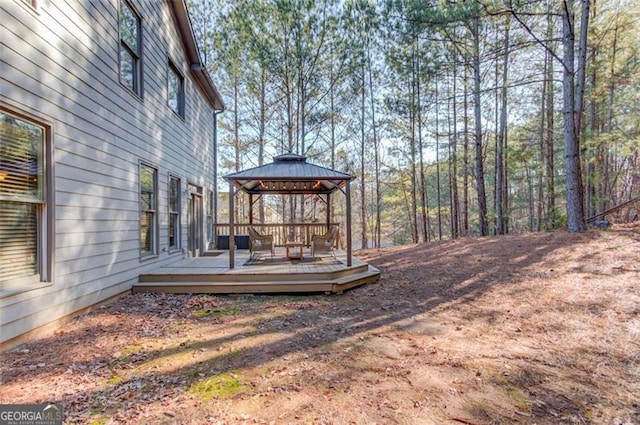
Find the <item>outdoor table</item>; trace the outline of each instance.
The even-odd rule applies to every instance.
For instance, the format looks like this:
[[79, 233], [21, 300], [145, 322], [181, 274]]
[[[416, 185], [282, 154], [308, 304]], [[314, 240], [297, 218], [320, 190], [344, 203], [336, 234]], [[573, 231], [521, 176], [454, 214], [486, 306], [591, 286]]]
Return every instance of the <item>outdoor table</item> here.
[[[285, 243], [286, 253], [285, 255], [287, 259], [298, 259], [303, 260], [303, 252], [305, 244], [301, 242], [287, 241]], [[299, 248], [299, 251], [295, 252], [294, 248]]]

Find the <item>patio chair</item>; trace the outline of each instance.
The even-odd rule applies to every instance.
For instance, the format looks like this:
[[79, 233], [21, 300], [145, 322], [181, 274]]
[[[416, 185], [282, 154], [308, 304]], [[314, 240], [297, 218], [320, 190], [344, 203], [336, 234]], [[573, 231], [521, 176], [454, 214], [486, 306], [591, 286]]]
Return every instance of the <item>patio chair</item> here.
[[252, 258], [256, 252], [261, 251], [270, 251], [272, 259], [274, 256], [274, 250], [273, 237], [270, 235], [266, 235], [260, 234], [254, 227], [250, 226], [248, 227], [249, 239], [249, 247]]
[[332, 225], [329, 229], [326, 234], [322, 235], [314, 235], [312, 238], [311, 245], [312, 257], [315, 258], [317, 254], [326, 253], [330, 253], [335, 259], [335, 255], [334, 246], [338, 238], [338, 225]]

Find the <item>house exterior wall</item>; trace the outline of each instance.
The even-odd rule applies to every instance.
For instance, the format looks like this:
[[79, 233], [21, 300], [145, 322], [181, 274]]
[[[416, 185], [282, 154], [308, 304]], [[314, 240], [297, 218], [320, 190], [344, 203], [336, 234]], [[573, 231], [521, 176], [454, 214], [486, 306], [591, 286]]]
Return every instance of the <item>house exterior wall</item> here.
[[[119, 34], [118, 13], [121, 0], [39, 0], [35, 5], [29, 0], [6, 0], [0, 2], [0, 106], [2, 111], [30, 118], [49, 127], [53, 171], [47, 185], [50, 191], [48, 212], [53, 214], [52, 228], [42, 232], [47, 240], [45, 257], [50, 258], [51, 274], [45, 283], [15, 286], [8, 282], [0, 282], [0, 344], [128, 291], [141, 273], [184, 257], [187, 246], [187, 183], [201, 187], [206, 211], [209, 207], [206, 194], [214, 188], [214, 108], [192, 76], [190, 66], [169, 1], [135, 0], [129, 1], [142, 18], [142, 94], [140, 98], [119, 82]], [[140, 257], [140, 166], [141, 162], [157, 168], [158, 206], [158, 255]], [[181, 179], [180, 249], [168, 251], [168, 182], [170, 174]], [[185, 105], [183, 119], [167, 105], [167, 72], [169, 59], [184, 77]]]

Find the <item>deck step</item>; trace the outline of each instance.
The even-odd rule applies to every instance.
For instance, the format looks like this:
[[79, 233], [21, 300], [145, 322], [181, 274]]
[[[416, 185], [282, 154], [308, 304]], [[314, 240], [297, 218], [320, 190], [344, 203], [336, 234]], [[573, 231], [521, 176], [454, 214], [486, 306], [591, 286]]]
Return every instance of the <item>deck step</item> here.
[[180, 282], [177, 284], [174, 282], [142, 282], [134, 285], [132, 289], [133, 293], [145, 292], [188, 293], [227, 294], [290, 293], [294, 292], [311, 293], [329, 293], [333, 292], [335, 283], [333, 281], [323, 280], [321, 281], [287, 282], [257, 282], [253, 281], [233, 282], [218, 282], [214, 283], [194, 282]]
[[377, 282], [380, 278], [381, 273], [378, 269], [374, 267], [369, 265], [368, 270], [355, 274], [343, 277], [336, 280], [333, 287], [332, 292], [340, 294], [344, 291], [364, 284]]
[[190, 281], [141, 281], [133, 286], [132, 290], [134, 293], [143, 292], [191, 293], [228, 294], [243, 293], [241, 294], [256, 293], [335, 293], [339, 294], [354, 287], [375, 282], [380, 279], [380, 271], [374, 267], [369, 265], [366, 270], [341, 276], [335, 279], [329, 279], [315, 280], [308, 277], [299, 280], [279, 281], [265, 280], [267, 281], [247, 280], [216, 282]]

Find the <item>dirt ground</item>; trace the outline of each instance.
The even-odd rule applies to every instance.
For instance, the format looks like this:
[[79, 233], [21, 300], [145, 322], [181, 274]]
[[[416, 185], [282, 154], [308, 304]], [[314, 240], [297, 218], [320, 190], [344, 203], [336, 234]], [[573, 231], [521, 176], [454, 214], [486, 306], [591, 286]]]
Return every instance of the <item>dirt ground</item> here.
[[382, 270], [382, 280], [336, 296], [218, 296], [143, 294], [128, 295], [72, 321], [51, 335], [1, 354], [0, 403], [60, 402], [64, 406], [67, 424], [623, 424], [640, 424], [640, 225], [570, 234], [563, 232], [480, 238], [361, 251], [356, 254]]

